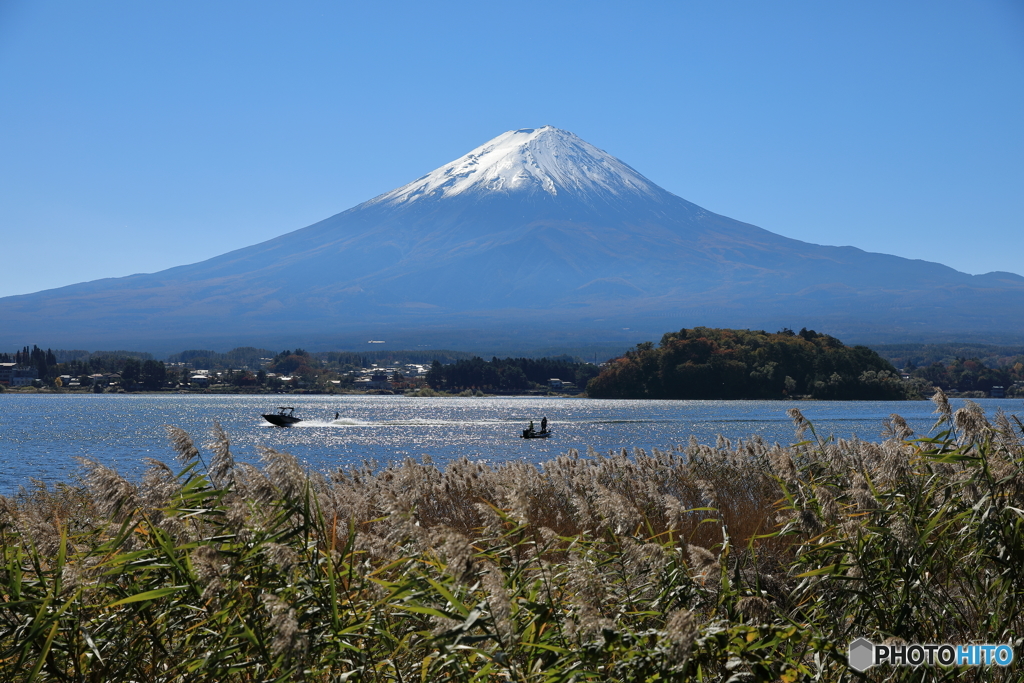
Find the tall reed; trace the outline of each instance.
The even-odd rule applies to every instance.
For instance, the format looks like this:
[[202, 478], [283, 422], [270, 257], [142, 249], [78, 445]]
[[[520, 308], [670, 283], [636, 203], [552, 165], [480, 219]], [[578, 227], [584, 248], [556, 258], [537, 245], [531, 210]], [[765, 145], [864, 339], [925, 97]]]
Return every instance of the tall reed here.
[[[460, 681], [855, 680], [845, 661], [847, 643], [862, 636], [874, 641], [1022, 643], [1024, 457], [1019, 420], [1000, 414], [990, 423], [974, 403], [954, 413], [939, 394], [937, 434], [916, 440], [901, 417], [891, 417], [883, 444], [820, 438], [797, 411], [792, 417], [811, 437], [787, 448], [752, 440], [608, 454], [567, 452], [539, 468], [516, 461], [490, 467], [462, 459], [443, 468], [409, 459], [380, 469], [369, 465], [324, 475], [306, 470], [290, 455], [266, 449], [261, 468], [233, 461], [228, 436], [218, 427], [204, 452], [181, 430], [168, 428], [178, 468], [154, 461], [140, 483], [130, 482], [98, 463], [85, 461], [83, 482], [51, 489], [39, 483], [0, 503], [0, 679], [14, 681]], [[1018, 680], [1016, 670], [936, 668], [871, 670], [872, 675], [905, 680]]]

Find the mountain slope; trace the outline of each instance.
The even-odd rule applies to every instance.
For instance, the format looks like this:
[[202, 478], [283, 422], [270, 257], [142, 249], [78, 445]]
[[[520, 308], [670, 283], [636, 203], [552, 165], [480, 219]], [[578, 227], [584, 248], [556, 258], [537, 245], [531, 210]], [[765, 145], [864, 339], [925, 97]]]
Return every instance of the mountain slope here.
[[446, 335], [471, 346], [473, 335], [499, 337], [510, 330], [527, 330], [542, 344], [553, 338], [592, 337], [625, 327], [652, 334], [693, 325], [776, 328], [809, 325], [845, 337], [923, 338], [974, 331], [1024, 334], [1024, 323], [1006, 315], [1024, 304], [1024, 278], [1004, 272], [973, 277], [938, 264], [797, 241], [710, 212], [660, 188], [632, 168], [568, 132], [548, 127], [507, 132], [464, 156], [404, 186], [306, 228], [202, 262], [154, 273], [100, 281], [0, 300], [0, 344], [170, 345], [291, 342], [335, 344], [384, 335], [410, 343]]

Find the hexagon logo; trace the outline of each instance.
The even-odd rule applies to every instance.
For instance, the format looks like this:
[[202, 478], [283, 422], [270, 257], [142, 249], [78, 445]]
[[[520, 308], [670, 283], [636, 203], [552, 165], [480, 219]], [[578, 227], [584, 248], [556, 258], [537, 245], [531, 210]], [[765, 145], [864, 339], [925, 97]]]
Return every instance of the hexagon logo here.
[[860, 638], [850, 643], [848, 653], [848, 661], [851, 668], [862, 673], [874, 664], [874, 644], [864, 638]]

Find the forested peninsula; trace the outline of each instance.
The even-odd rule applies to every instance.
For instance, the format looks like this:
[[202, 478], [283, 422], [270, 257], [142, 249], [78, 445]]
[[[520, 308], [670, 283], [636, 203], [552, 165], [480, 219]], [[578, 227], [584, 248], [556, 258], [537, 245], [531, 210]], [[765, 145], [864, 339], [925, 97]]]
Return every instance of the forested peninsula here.
[[831, 336], [804, 329], [797, 333], [787, 329], [774, 333], [759, 331], [698, 327], [665, 334], [656, 348], [651, 341], [639, 344], [621, 357], [609, 362], [587, 386], [587, 394], [594, 398], [652, 399], [776, 399], [798, 397], [838, 400], [897, 400], [917, 397], [911, 386], [904, 382], [893, 365], [866, 346], [848, 346]]

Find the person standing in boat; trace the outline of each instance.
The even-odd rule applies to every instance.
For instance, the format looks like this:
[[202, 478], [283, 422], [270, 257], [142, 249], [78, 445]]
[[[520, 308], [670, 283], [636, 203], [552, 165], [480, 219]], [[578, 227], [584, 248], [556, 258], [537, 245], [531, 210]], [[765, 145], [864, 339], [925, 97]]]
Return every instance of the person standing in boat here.
[[547, 431], [547, 421], [548, 423], [546, 416], [542, 417], [541, 424], [541, 433], [543, 433]]
[[534, 422], [535, 421], [531, 420], [528, 425], [527, 432], [528, 434], [532, 435], [535, 433]]

